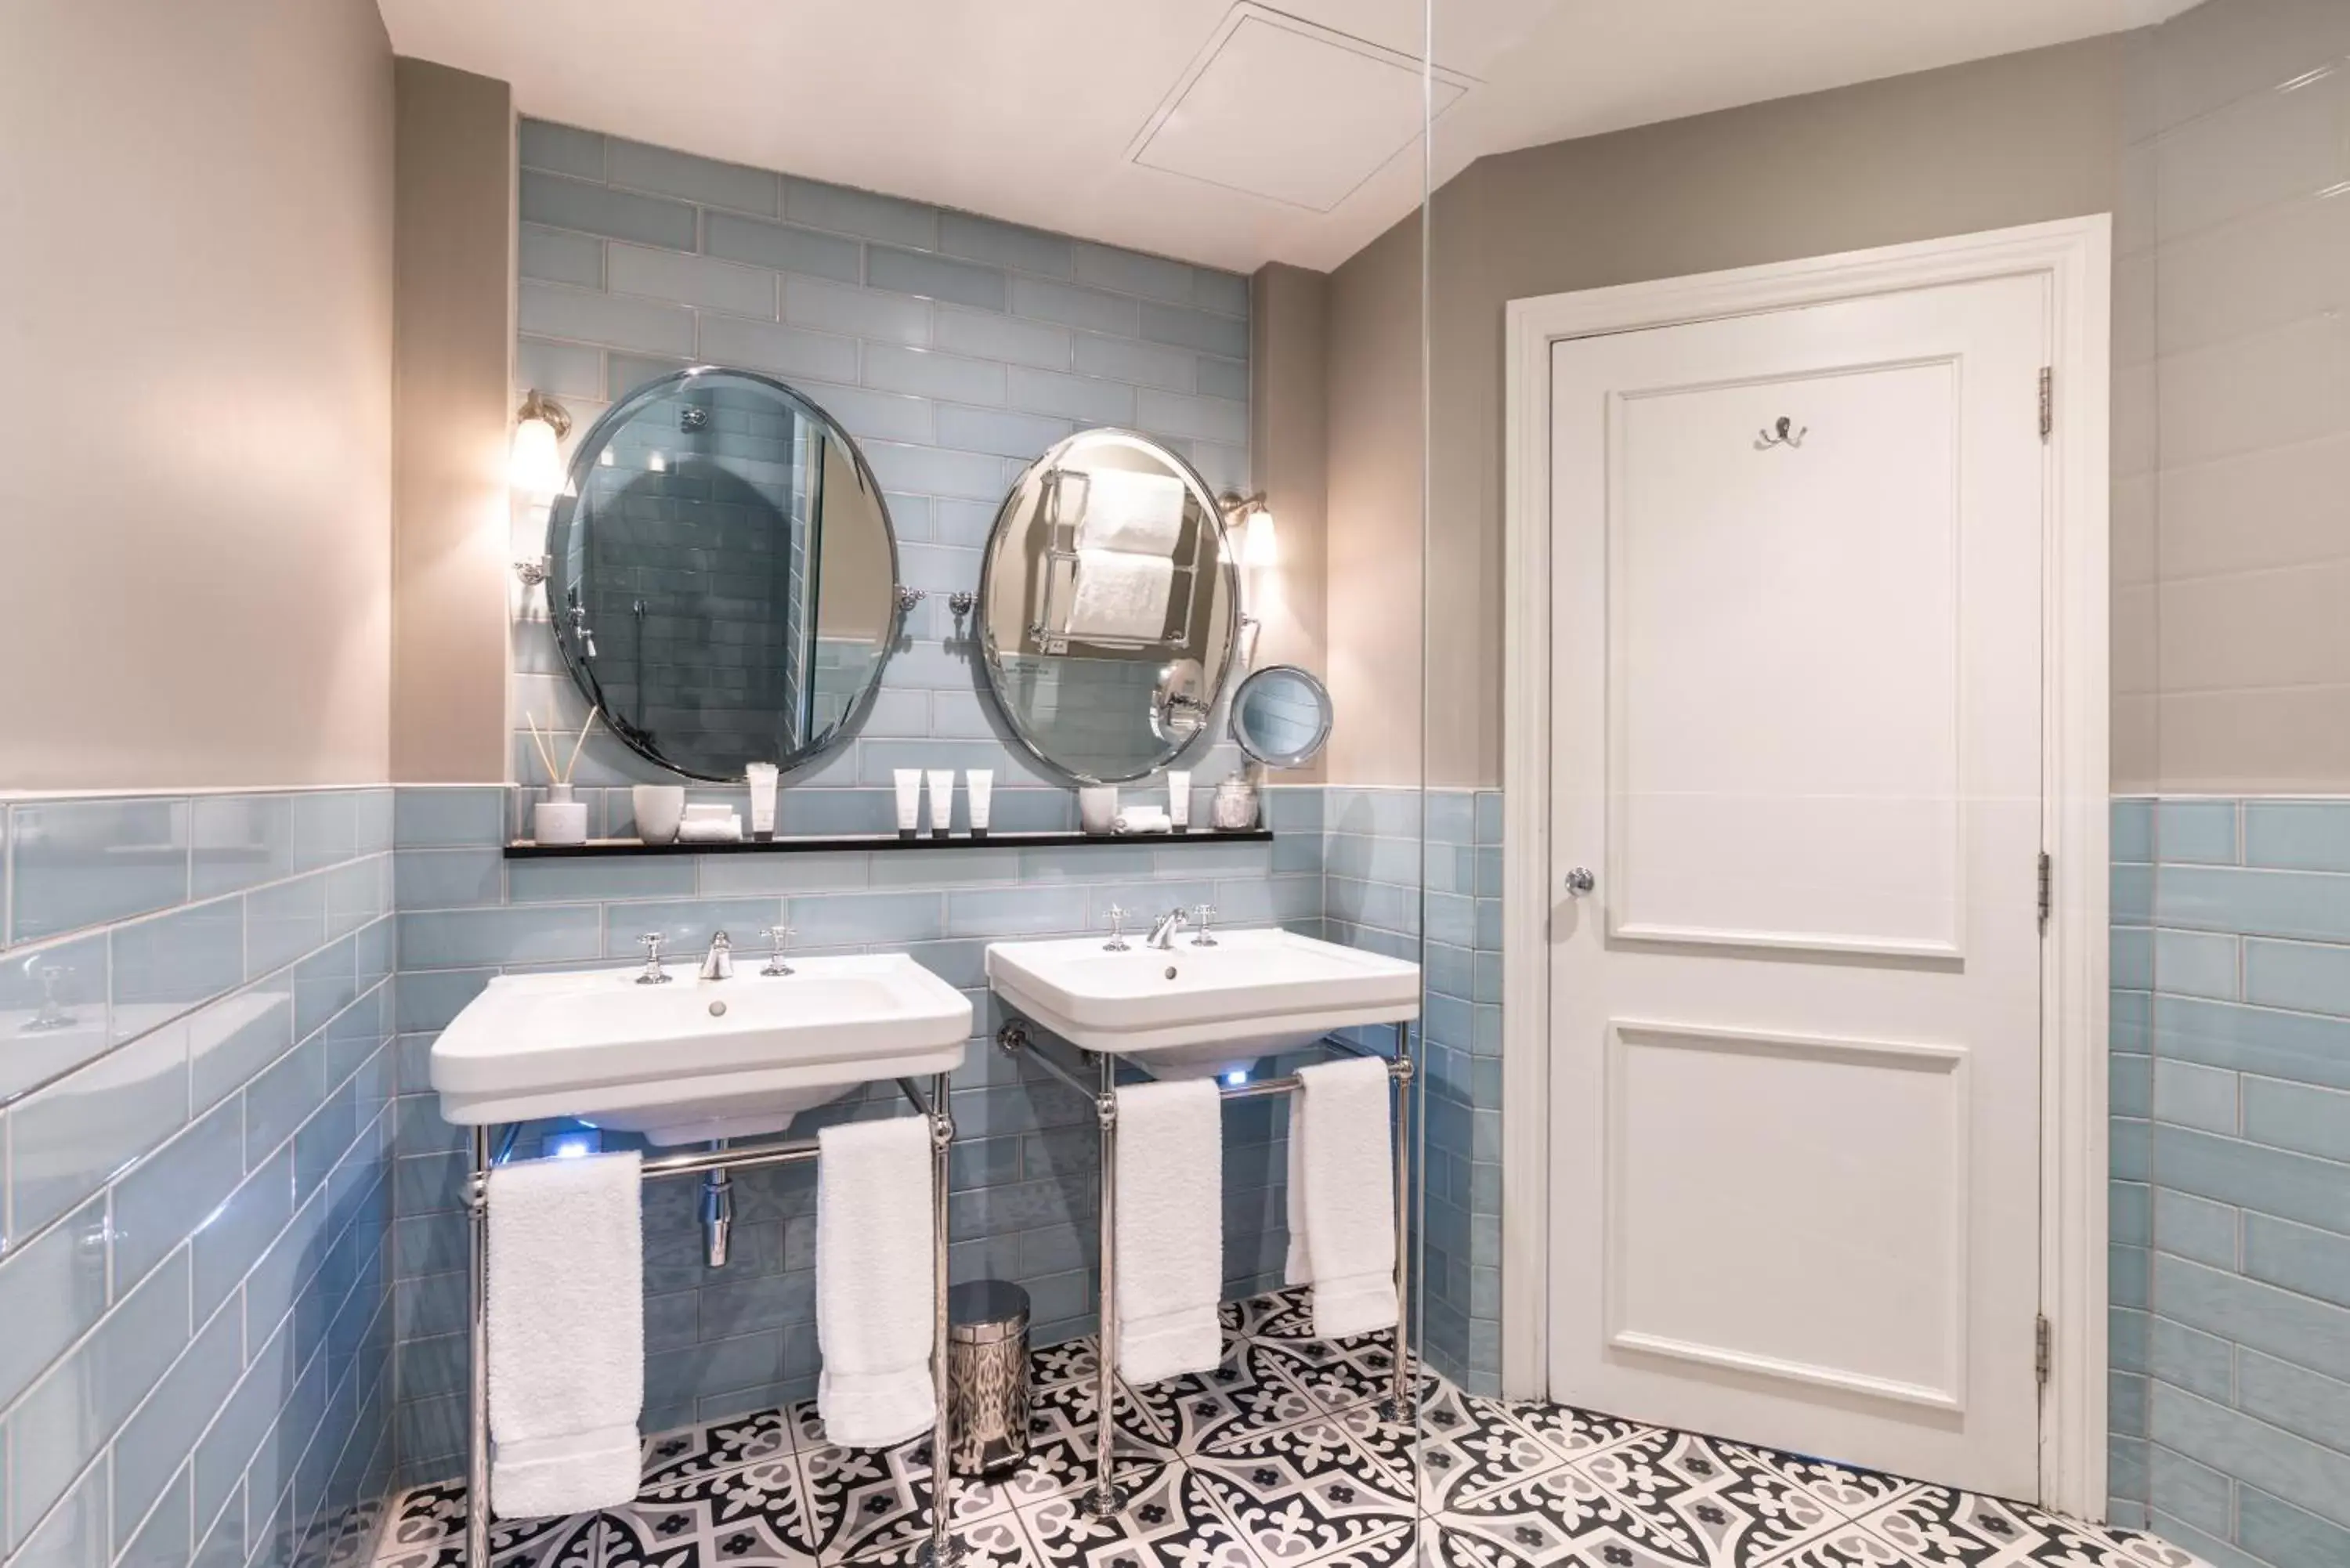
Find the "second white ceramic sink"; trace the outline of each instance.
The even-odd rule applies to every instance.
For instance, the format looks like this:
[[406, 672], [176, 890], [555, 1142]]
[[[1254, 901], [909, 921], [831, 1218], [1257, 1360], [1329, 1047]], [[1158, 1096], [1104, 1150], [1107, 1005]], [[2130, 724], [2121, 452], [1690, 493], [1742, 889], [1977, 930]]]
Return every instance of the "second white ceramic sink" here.
[[1140, 1056], [1161, 1076], [1200, 1075], [1242, 1066], [1262, 1056], [1300, 1047], [1337, 1028], [1407, 1021], [1419, 1013], [1419, 969], [1416, 963], [1277, 929], [1219, 931], [1213, 946], [1199, 946], [1187, 935], [1162, 950], [1135, 940], [1125, 951], [1107, 951], [1101, 938], [994, 943], [986, 951], [990, 985], [1014, 1010], [1085, 1050]]
[[872, 1080], [950, 1072], [962, 1062], [972, 1023], [970, 1000], [903, 953], [795, 959], [790, 976], [764, 976], [746, 962], [725, 981], [700, 981], [691, 968], [672, 968], [668, 984], [639, 985], [638, 968], [498, 976], [442, 1032], [431, 1052], [430, 1076], [448, 1122], [473, 1126], [567, 1116], [669, 1145], [781, 1131], [796, 1115]]

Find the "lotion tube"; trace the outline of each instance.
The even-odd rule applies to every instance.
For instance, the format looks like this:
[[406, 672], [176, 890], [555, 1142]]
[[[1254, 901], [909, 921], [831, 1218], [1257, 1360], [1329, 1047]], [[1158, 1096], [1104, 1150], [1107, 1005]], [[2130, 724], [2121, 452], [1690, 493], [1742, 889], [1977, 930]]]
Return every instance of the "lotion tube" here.
[[970, 825], [972, 837], [985, 836], [990, 826], [992, 802], [993, 771], [985, 769], [966, 769], [965, 774]]
[[775, 763], [752, 762], [745, 767], [751, 804], [751, 829], [753, 837], [761, 840], [772, 839], [775, 834], [776, 800], [779, 769]]
[[922, 786], [922, 771], [918, 769], [899, 768], [893, 771], [898, 832], [900, 837], [915, 837], [919, 829]]
[[928, 772], [930, 800], [930, 824], [931, 836], [935, 838], [947, 838], [951, 832], [955, 771], [949, 769], [934, 769]]

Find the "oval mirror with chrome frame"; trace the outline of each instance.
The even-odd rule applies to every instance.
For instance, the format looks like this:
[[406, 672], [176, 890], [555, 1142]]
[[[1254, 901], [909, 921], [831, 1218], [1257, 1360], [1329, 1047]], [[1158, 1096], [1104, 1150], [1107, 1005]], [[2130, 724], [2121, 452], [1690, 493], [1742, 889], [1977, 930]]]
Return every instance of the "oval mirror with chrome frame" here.
[[640, 384], [601, 416], [576, 449], [566, 489], [549, 509], [547, 600], [557, 644], [569, 671], [618, 737], [648, 760], [694, 780], [741, 780], [751, 762], [801, 768], [847, 739], [872, 701], [901, 623], [896, 539], [879, 484], [851, 437], [822, 408], [785, 383], [751, 371], [701, 366]]
[[1235, 742], [1248, 757], [1269, 767], [1287, 769], [1305, 765], [1319, 754], [1327, 741], [1333, 722], [1333, 706], [1327, 690], [1316, 677], [1296, 666], [1274, 665], [1253, 671], [1238, 685], [1232, 703], [1231, 728]]
[[1120, 429], [1080, 431], [1055, 445], [1021, 475], [998, 512], [983, 554], [977, 624], [983, 668], [993, 701], [1018, 742], [1041, 763], [1081, 784], [1130, 783], [1178, 760], [1202, 734], [1234, 670], [1241, 622], [1238, 576], [1216, 494], [1188, 461], [1150, 437]]

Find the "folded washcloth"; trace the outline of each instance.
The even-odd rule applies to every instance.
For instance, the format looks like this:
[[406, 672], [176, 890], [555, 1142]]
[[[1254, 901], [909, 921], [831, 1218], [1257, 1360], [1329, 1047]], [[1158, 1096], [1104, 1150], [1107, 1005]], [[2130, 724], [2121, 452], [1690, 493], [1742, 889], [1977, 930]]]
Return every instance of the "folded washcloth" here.
[[1181, 480], [1170, 474], [1097, 468], [1088, 472], [1084, 513], [1075, 542], [1080, 550], [1113, 550], [1170, 558], [1178, 545], [1188, 493]]
[[497, 1166], [488, 1175], [487, 1366], [493, 1456], [489, 1501], [501, 1519], [565, 1515], [625, 1505], [635, 1497], [641, 1477], [638, 1422], [643, 1405], [644, 1355], [639, 1156], [631, 1152], [576, 1158], [531, 1160]]
[[743, 836], [742, 819], [738, 814], [730, 813], [723, 816], [685, 817], [678, 824], [677, 841], [682, 843], [722, 843], [741, 842]]
[[1113, 831], [1121, 834], [1165, 833], [1171, 831], [1171, 819], [1165, 808], [1140, 806], [1129, 806], [1121, 809], [1113, 820]]
[[1173, 564], [1168, 557], [1087, 548], [1078, 552], [1074, 598], [1066, 621], [1065, 633], [1073, 638], [1100, 638], [1156, 642], [1164, 639], [1173, 580]]
[[1388, 1064], [1376, 1058], [1357, 1058], [1301, 1068], [1289, 1126], [1287, 1210], [1289, 1244], [1284, 1273], [1287, 1284], [1312, 1284], [1313, 1331], [1318, 1338], [1340, 1338], [1391, 1328], [1398, 1323], [1394, 1198]]
[[1211, 1079], [1191, 1079], [1120, 1087], [1117, 1092], [1118, 1127], [1114, 1227], [1118, 1369], [1134, 1383], [1147, 1383], [1216, 1367], [1222, 1360], [1222, 1334], [1218, 1314], [1222, 1271], [1221, 1098]]
[[835, 1125], [819, 1129], [816, 1255], [816, 1325], [822, 1365], [816, 1400], [828, 1440], [849, 1449], [883, 1449], [929, 1430], [937, 1415], [931, 1366], [937, 1287], [932, 1241], [932, 1158], [928, 1118], [908, 1116]]

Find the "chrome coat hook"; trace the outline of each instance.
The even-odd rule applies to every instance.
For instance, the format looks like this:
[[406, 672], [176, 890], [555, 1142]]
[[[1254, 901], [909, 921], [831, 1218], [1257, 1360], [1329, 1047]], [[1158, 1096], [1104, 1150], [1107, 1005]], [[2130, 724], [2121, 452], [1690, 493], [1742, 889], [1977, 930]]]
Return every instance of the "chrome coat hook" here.
[[1808, 433], [1808, 427], [1794, 430], [1791, 419], [1783, 416], [1775, 421], [1775, 430], [1767, 428], [1758, 432], [1754, 450], [1764, 451], [1775, 446], [1783, 445], [1792, 449], [1801, 449]]

